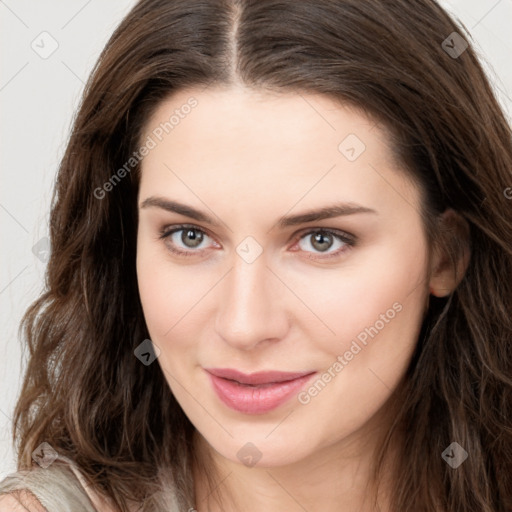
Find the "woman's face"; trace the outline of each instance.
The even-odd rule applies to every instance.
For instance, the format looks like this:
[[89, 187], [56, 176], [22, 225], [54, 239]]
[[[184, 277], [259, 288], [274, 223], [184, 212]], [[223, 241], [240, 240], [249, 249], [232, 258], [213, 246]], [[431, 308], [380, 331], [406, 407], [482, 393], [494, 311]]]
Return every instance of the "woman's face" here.
[[[419, 332], [429, 292], [428, 251], [420, 216], [419, 191], [393, 163], [385, 132], [359, 112], [341, 106], [325, 96], [308, 94], [269, 95], [243, 89], [184, 89], [162, 104], [147, 125], [142, 140], [146, 147], [140, 186], [137, 258], [138, 283], [146, 322], [167, 382], [187, 416], [210, 445], [227, 460], [247, 465], [277, 466], [295, 462], [321, 450], [331, 450], [381, 428], [380, 414], [408, 366]], [[252, 384], [236, 384], [232, 379], [248, 382], [247, 374], [266, 371], [291, 372], [301, 375], [264, 375]], [[225, 373], [215, 378], [208, 370], [234, 369], [247, 375]]]

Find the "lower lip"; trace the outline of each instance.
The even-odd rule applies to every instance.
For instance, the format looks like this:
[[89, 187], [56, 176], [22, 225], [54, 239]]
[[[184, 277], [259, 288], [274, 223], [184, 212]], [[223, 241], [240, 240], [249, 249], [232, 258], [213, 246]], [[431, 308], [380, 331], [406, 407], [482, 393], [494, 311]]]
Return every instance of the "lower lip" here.
[[234, 381], [215, 376], [207, 372], [209, 376], [215, 391], [222, 402], [229, 407], [237, 411], [248, 414], [261, 414], [272, 410], [284, 403], [302, 388], [305, 384], [315, 374], [312, 373], [296, 379], [279, 383], [264, 384], [255, 386], [243, 385]]

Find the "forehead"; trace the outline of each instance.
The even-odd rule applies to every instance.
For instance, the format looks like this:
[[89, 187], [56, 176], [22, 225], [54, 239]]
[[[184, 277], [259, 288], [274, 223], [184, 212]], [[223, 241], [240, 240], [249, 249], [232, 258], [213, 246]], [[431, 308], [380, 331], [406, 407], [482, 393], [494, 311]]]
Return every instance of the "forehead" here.
[[[324, 141], [326, 146], [335, 143], [343, 133], [359, 132], [360, 137], [368, 139], [380, 138], [382, 146], [387, 144], [385, 129], [381, 126], [375, 131], [376, 122], [365, 115], [361, 110], [325, 95], [302, 92], [290, 93], [280, 93], [236, 87], [225, 88], [209, 87], [204, 89], [192, 88], [175, 92], [160, 103], [147, 123], [143, 132], [147, 134], [160, 127], [164, 131], [163, 136], [168, 135], [172, 130], [175, 141], [180, 134], [191, 136], [187, 127], [191, 125], [198, 138], [205, 135], [225, 138], [229, 136], [239, 141], [242, 135], [250, 134], [254, 137], [246, 144], [262, 142], [269, 144], [272, 140], [282, 143], [288, 141], [292, 143], [307, 139], [311, 144]], [[279, 139], [275, 139], [278, 131]]]
[[144, 127], [141, 140], [154, 139], [155, 145], [141, 163], [142, 175], [141, 187], [187, 187], [189, 196], [191, 191], [210, 197], [213, 186], [229, 197], [237, 197], [241, 200], [258, 195], [268, 201], [279, 200], [288, 204], [298, 200], [307, 193], [309, 200], [318, 195], [334, 194], [347, 201], [378, 201], [387, 194], [396, 195], [403, 186], [410, 192], [403, 175], [398, 173], [385, 128], [352, 106], [345, 105], [325, 95], [305, 93], [276, 93], [238, 88], [209, 88], [180, 90], [161, 102]]

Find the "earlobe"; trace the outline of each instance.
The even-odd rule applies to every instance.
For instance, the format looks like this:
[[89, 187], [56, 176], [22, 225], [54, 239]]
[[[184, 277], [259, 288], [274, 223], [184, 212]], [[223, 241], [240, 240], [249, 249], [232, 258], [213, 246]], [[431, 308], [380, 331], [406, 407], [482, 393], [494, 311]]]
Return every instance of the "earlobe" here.
[[445, 297], [452, 293], [461, 282], [466, 272], [470, 259], [470, 232], [468, 223], [462, 216], [451, 209], [448, 209], [440, 215], [439, 220], [437, 236], [432, 261], [429, 287], [431, 295], [438, 297]]

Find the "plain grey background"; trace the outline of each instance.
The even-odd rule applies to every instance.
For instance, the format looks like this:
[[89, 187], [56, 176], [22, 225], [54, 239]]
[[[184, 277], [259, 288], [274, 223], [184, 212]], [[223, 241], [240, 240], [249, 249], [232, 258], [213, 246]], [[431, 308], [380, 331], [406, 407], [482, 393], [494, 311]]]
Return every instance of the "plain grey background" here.
[[[0, 282], [0, 323], [2, 327], [0, 371], [0, 480], [17, 468], [11, 442], [11, 418], [26, 363], [26, 354], [22, 353], [18, 330], [21, 315], [43, 289], [46, 255], [45, 241], [52, 188], [59, 161], [64, 151], [74, 113], [87, 78], [101, 50], [122, 18], [136, 2], [132, 0], [45, 0], [0, 0], [0, 28], [1, 48], [0, 101], [2, 118], [0, 139], [1, 151], [0, 225], [1, 249]], [[462, 21], [472, 35], [476, 49], [508, 118], [512, 119], [512, 0], [440, 0], [441, 5]]]

